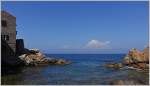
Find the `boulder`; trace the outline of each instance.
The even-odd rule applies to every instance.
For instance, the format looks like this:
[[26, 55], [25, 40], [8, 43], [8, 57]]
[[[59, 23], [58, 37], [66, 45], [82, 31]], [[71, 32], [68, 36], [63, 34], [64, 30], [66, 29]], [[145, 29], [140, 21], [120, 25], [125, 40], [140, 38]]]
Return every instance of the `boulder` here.
[[19, 56], [19, 57], [22, 61], [27, 55], [28, 54], [23, 54]]
[[130, 65], [136, 68], [144, 69], [148, 69], [149, 68], [149, 64], [143, 63], [137, 63], [132, 65]]
[[28, 49], [31, 51], [39, 52], [39, 49], [34, 48], [32, 49]]
[[149, 61], [149, 46], [147, 46], [142, 52], [143, 57], [145, 60], [146, 61], [150, 62]]
[[141, 80], [114, 80], [109, 83], [112, 85], [144, 85], [145, 83]]
[[41, 52], [39, 50], [35, 48], [36, 49], [29, 49], [30, 53], [34, 53], [33, 54]]
[[137, 50], [134, 48], [130, 50], [128, 55], [132, 60], [134, 62], [143, 61], [143, 57], [142, 59], [140, 54], [142, 54]]
[[65, 64], [69, 64], [70, 62], [62, 59], [58, 59], [56, 63], [55, 64], [61, 65]]
[[35, 58], [38, 60], [44, 59], [43, 58], [46, 56], [40, 52], [39, 52], [37, 53], [36, 54], [37, 57]]
[[137, 50], [134, 48], [130, 50], [128, 54], [124, 59], [124, 61], [123, 59], [124, 63], [128, 64], [132, 63], [145, 62], [149, 62], [149, 51], [148, 47], [146, 48], [141, 52]]
[[56, 59], [50, 58], [46, 58], [44, 54], [43, 54], [37, 49], [30, 49], [29, 53], [30, 52], [31, 53], [25, 54], [23, 54], [18, 57], [22, 60], [23, 60], [26, 65], [33, 65], [31, 66], [44, 65], [48, 64], [53, 65], [59, 65], [68, 64], [71, 62], [61, 59]]
[[130, 50], [128, 54], [124, 57], [122, 63], [111, 63], [104, 65], [107, 67], [112, 68], [119, 69], [125, 66], [132, 67], [137, 68], [135, 69], [140, 69], [141, 70], [142, 68], [143, 71], [147, 70], [145, 71], [149, 70], [149, 47], [147, 47], [141, 52], [139, 51], [134, 48]]
[[111, 63], [104, 65], [109, 68], [112, 68], [119, 69], [123, 67], [123, 64], [121, 63]]
[[49, 59], [45, 58], [42, 62], [44, 64], [49, 64], [53, 65], [56, 64], [57, 60], [55, 59]]
[[123, 62], [124, 65], [131, 66], [137, 68], [142, 69], [146, 70], [144, 69], [149, 69], [149, 47], [147, 47], [141, 52], [139, 51], [134, 48], [130, 50], [128, 54], [124, 57]]
[[124, 65], [125, 64], [129, 64], [134, 62], [132, 60], [128, 55], [126, 55], [123, 60]]

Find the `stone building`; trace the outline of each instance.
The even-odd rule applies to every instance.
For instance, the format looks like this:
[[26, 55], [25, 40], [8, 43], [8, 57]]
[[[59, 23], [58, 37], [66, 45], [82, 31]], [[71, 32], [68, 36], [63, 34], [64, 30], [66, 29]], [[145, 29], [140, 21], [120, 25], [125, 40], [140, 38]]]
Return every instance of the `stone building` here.
[[6, 41], [6, 42], [11, 48], [15, 53], [16, 51], [16, 17], [5, 11], [1, 11], [1, 39], [5, 41]]

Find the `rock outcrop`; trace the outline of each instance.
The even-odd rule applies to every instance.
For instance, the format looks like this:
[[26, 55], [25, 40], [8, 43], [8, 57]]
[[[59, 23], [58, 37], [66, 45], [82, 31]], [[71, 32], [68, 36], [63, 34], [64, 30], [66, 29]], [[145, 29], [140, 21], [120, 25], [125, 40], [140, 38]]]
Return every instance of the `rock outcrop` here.
[[114, 69], [119, 69], [125, 66], [132, 67], [137, 68], [135, 69], [140, 69], [145, 71], [149, 70], [149, 47], [147, 47], [141, 52], [134, 48], [130, 50], [128, 54], [124, 57], [122, 63], [112, 63], [104, 65], [107, 67], [116, 68]]
[[110, 82], [110, 85], [145, 85], [146, 83], [141, 80], [114, 80]]
[[134, 48], [130, 50], [128, 54], [124, 57], [123, 61], [123, 65], [124, 64], [128, 66], [131, 66], [136, 68], [143, 69], [145, 70], [146, 68], [146, 70], [149, 69], [149, 47], [147, 47], [141, 52], [139, 51]]
[[23, 61], [24, 61], [25, 64], [28, 65], [36, 66], [41, 65], [49, 65], [47, 64], [54, 65], [60, 65], [69, 64], [70, 62], [63, 59], [60, 59], [48, 58], [37, 49], [32, 49], [28, 50], [28, 53], [23, 54], [18, 57]]
[[121, 63], [112, 63], [104, 65], [109, 68], [113, 68], [118, 69], [122, 68], [124, 65]]

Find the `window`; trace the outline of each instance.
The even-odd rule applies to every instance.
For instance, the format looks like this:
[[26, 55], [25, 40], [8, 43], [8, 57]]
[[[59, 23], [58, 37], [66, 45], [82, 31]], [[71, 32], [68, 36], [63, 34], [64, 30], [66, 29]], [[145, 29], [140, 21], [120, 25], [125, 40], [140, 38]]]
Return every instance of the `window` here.
[[6, 40], [9, 41], [9, 37], [10, 36], [6, 35]]
[[2, 20], [1, 23], [2, 27], [7, 27], [7, 23], [6, 20]]
[[9, 36], [7, 35], [1, 35], [1, 39], [7, 41], [9, 41]]

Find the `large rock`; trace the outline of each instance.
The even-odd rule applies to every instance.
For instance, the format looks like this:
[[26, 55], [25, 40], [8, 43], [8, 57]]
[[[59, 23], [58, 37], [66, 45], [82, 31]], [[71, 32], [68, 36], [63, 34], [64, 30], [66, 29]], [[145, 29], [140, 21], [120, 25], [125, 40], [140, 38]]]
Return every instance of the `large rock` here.
[[32, 50], [29, 51], [31, 52], [27, 54], [23, 54], [18, 57], [22, 60], [23, 60], [26, 65], [29, 65], [37, 62], [42, 60], [45, 56], [40, 52], [38, 51], [39, 52]]
[[42, 59], [46, 56], [40, 52], [38, 52], [37, 54], [36, 52], [36, 57], [37, 55], [36, 59], [40, 61]]
[[144, 71], [148, 71], [149, 69], [149, 47], [147, 47], [141, 52], [139, 51], [134, 48], [130, 50], [128, 54], [124, 57], [122, 63], [115, 63], [107, 64], [104, 66], [111, 68], [119, 69], [125, 66], [134, 67], [136, 69], [140, 69], [141, 70], [142, 69]]
[[70, 62], [63, 59], [58, 59], [55, 64], [61, 65], [65, 64], [69, 64]]
[[139, 51], [134, 48], [130, 50], [128, 54], [124, 57], [123, 62], [125, 65], [131, 66], [136, 68], [145, 69], [149, 69], [149, 47], [147, 47], [141, 52]]
[[144, 85], [146, 83], [140, 80], [114, 80], [109, 83], [112, 85]]
[[38, 49], [34, 48], [35, 49], [29, 49], [30, 53], [34, 53], [33, 54], [40, 52]]
[[140, 52], [134, 48], [130, 50], [128, 55], [132, 60], [134, 62], [143, 61], [143, 58], [141, 58], [141, 52]]
[[[149, 61], [148, 56], [145, 55], [148, 54], [146, 51], [145, 52], [140, 52], [135, 50], [135, 51], [133, 50], [133, 51], [131, 51], [131, 54], [130, 54], [130, 52], [129, 52], [129, 56], [133, 58], [133, 61], [135, 61], [135, 62], [146, 62], [146, 61]], [[131, 56], [130, 55], [131, 55]]]
[[106, 64], [105, 67], [118, 69], [122, 68], [124, 65], [121, 63], [108, 63], [110, 64]]
[[44, 54], [43, 54], [37, 49], [30, 49], [29, 52], [31, 52], [27, 54], [23, 54], [18, 57], [22, 60], [23, 60], [26, 65], [31, 65], [35, 66], [40, 65], [48, 65], [46, 64], [54, 65], [58, 65], [69, 64], [70, 62], [63, 59], [58, 59], [46, 58]]
[[133, 63], [132, 57], [131, 59], [128, 55], [126, 55], [123, 60], [124, 65], [125, 64], [128, 64]]
[[142, 52], [142, 57], [144, 57], [145, 61], [148, 61], [149, 63], [149, 46], [145, 48]]

